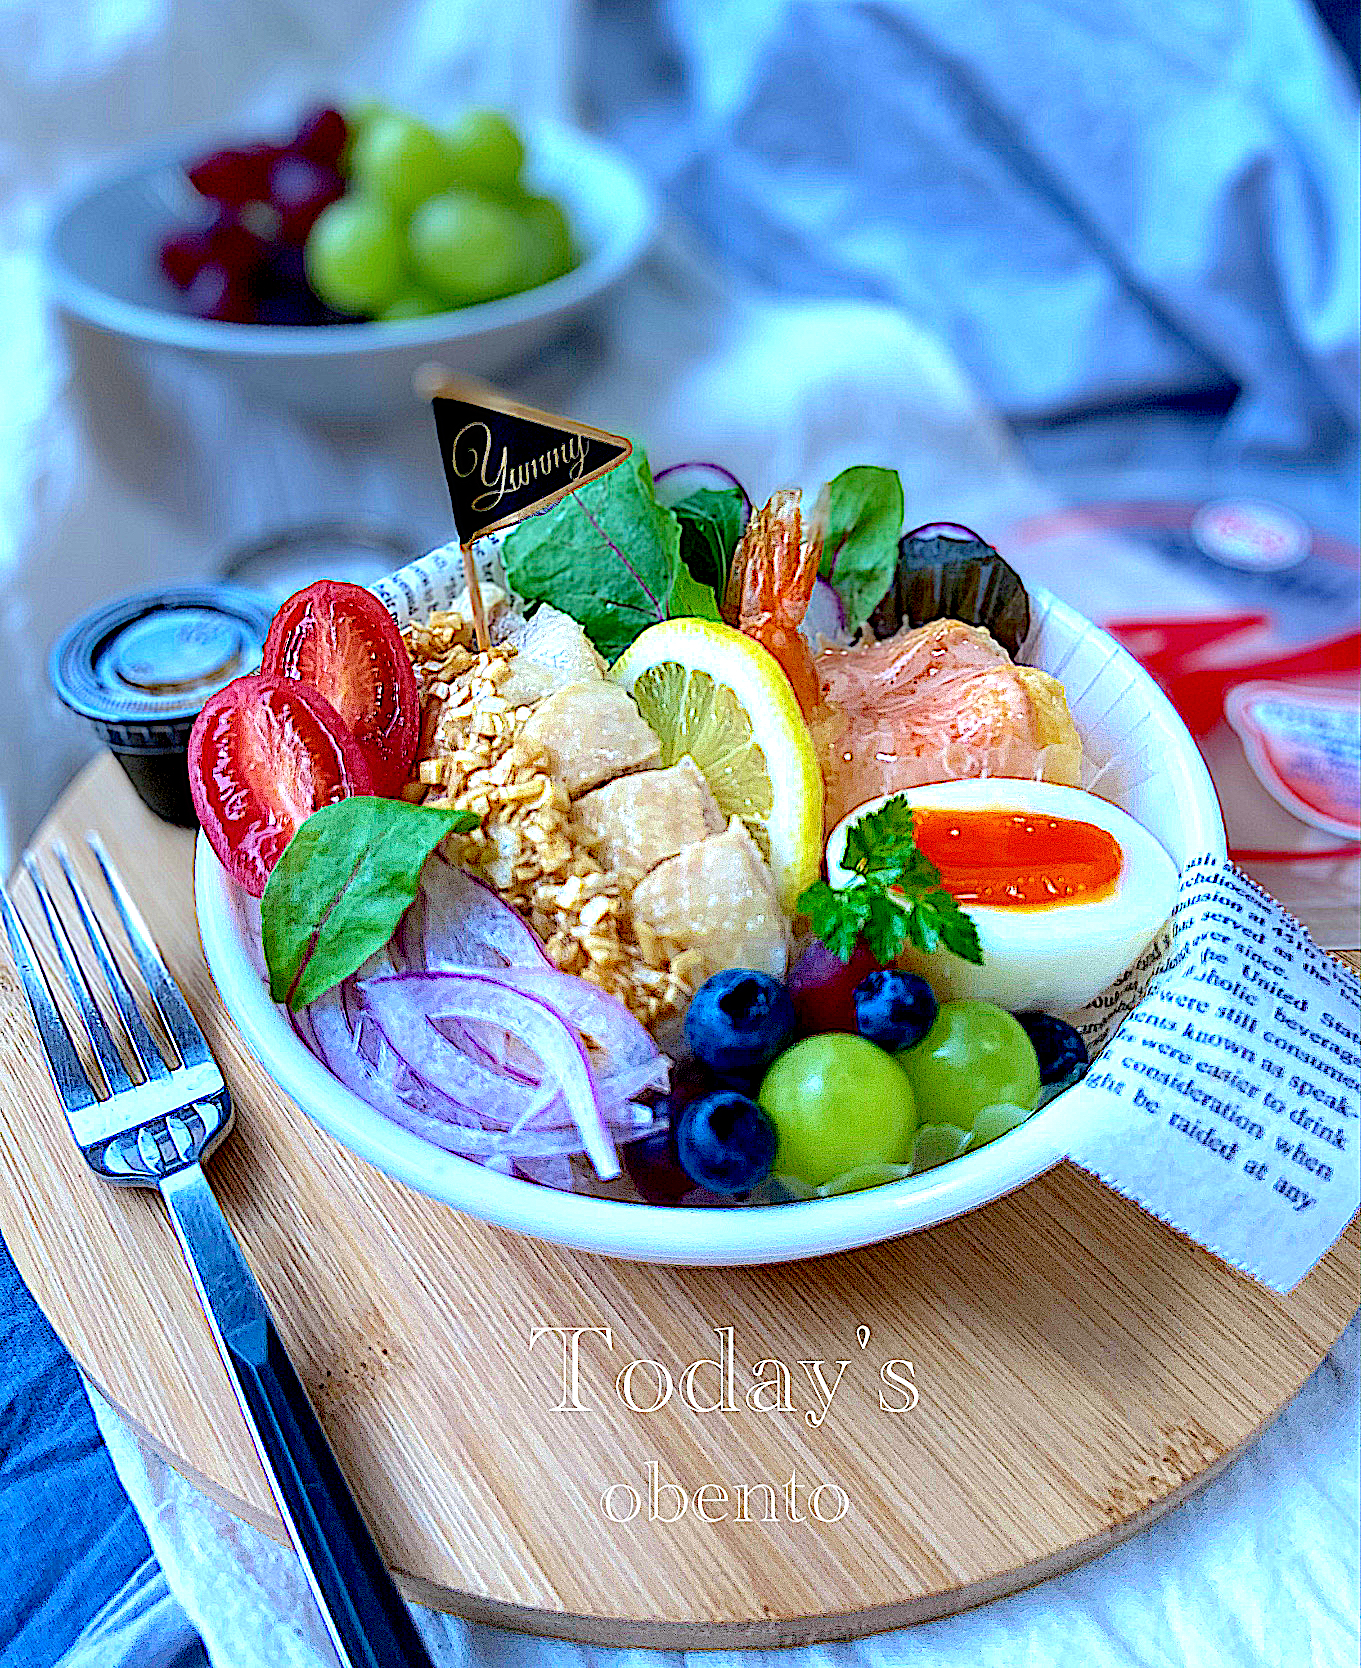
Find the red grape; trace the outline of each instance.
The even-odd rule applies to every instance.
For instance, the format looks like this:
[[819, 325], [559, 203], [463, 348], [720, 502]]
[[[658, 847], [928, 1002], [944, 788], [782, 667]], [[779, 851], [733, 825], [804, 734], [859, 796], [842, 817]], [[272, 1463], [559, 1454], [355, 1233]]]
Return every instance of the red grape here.
[[246, 201], [267, 199], [270, 167], [281, 153], [281, 147], [273, 144], [257, 143], [239, 147], [219, 149], [198, 159], [186, 169], [191, 183], [203, 196], [237, 208]]
[[283, 243], [301, 247], [313, 223], [324, 208], [344, 194], [345, 186], [339, 174], [300, 155], [286, 153], [274, 162], [269, 173], [269, 195], [280, 216], [279, 238]]
[[256, 322], [263, 324], [305, 326], [328, 322], [325, 308], [310, 292], [270, 289], [261, 293], [256, 304]]
[[255, 304], [245, 281], [217, 261], [209, 261], [200, 268], [186, 289], [186, 302], [191, 312], [202, 318], [228, 322], [251, 323], [256, 321]]
[[335, 107], [319, 106], [308, 111], [302, 120], [288, 148], [295, 153], [324, 168], [337, 169], [348, 137], [348, 128], [343, 116]]
[[787, 979], [789, 992], [802, 1029], [808, 1033], [844, 1032], [857, 1035], [856, 1013], [853, 996], [855, 988], [867, 975], [881, 967], [862, 939], [858, 941], [849, 963], [844, 961], [819, 940], [813, 940]]
[[672, 1129], [662, 1127], [641, 1138], [623, 1145], [620, 1153], [626, 1173], [645, 1202], [656, 1205], [674, 1205], [695, 1189], [695, 1183], [679, 1165]]
[[159, 266], [165, 277], [178, 288], [186, 289], [210, 255], [207, 236], [203, 230], [190, 230], [172, 234], [164, 239], [159, 250]]
[[280, 243], [273, 247], [255, 277], [258, 321], [267, 324], [309, 325], [324, 322], [324, 309], [306, 282], [301, 249]]
[[701, 1061], [693, 1057], [687, 1057], [679, 1062], [671, 1072], [670, 1087], [664, 1102], [673, 1123], [687, 1104], [717, 1088], [731, 1086], [730, 1082], [720, 1077]]
[[203, 233], [208, 259], [224, 267], [239, 283], [248, 284], [269, 254], [269, 245], [263, 238], [229, 210], [223, 208]]

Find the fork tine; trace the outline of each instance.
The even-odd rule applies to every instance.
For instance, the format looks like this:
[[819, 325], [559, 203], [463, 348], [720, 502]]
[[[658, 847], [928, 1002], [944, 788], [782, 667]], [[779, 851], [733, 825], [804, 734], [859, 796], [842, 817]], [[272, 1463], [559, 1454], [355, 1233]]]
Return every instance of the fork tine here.
[[60, 918], [33, 853], [24, 852], [23, 862], [33, 884], [71, 994], [111, 1095], [132, 1089], [133, 1083], [83, 972], [76, 961], [73, 944]]
[[184, 1068], [213, 1062], [213, 1058], [198, 1024], [165, 965], [137, 905], [133, 901], [98, 835], [91, 831], [86, 834], [87, 843], [100, 866], [142, 975], [166, 1029], [177, 1047]]
[[115, 962], [105, 932], [90, 908], [82, 886], [74, 872], [63, 844], [54, 840], [52, 851], [63, 873], [95, 956], [131, 1045], [148, 1079], [165, 1078], [170, 1075], [166, 1062], [142, 1015], [133, 995]]
[[97, 1099], [54, 1001], [48, 982], [38, 963], [26, 931], [14, 909], [6, 887], [0, 881], [0, 910], [13, 959], [23, 985], [28, 1004], [41, 1039], [53, 1083], [69, 1117], [96, 1104]]

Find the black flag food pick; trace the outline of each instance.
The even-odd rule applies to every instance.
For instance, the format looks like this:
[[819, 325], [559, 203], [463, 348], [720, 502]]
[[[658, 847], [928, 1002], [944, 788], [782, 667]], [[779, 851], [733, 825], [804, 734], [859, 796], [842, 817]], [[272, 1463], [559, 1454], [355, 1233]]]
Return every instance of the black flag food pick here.
[[510, 401], [473, 385], [444, 381], [433, 394], [432, 401], [457, 532], [464, 545], [541, 510], [630, 457], [632, 444], [622, 437]]
[[456, 528], [460, 540], [479, 647], [489, 647], [479, 588], [469, 548], [476, 539], [543, 509], [629, 458], [633, 446], [626, 438], [514, 402], [478, 384], [433, 373], [424, 380], [431, 397]]

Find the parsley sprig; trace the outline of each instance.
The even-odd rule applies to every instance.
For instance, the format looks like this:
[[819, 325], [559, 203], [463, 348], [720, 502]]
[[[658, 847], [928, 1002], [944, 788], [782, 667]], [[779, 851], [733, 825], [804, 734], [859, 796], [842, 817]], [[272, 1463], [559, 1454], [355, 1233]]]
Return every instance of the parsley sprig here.
[[912, 812], [906, 797], [899, 794], [849, 827], [840, 864], [854, 877], [836, 888], [821, 879], [801, 893], [797, 907], [809, 916], [813, 931], [844, 961], [848, 962], [862, 933], [872, 954], [881, 962], [890, 963], [908, 942], [927, 954], [942, 945], [966, 961], [981, 965], [983, 957], [976, 926], [954, 897], [941, 886], [940, 870], [916, 846]]

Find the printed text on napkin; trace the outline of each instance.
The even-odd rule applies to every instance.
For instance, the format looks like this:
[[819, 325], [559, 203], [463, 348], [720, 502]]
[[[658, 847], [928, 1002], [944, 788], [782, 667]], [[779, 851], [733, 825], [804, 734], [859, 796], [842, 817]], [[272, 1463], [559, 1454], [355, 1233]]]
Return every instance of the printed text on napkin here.
[[1287, 1292], [1318, 1262], [1351, 1220], [1361, 1197], [1361, 980], [1312, 942], [1300, 925], [1230, 864], [1208, 854], [1186, 866], [1172, 923], [1171, 951], [1149, 993], [1123, 1021], [1084, 1082], [1071, 1094], [1074, 1129], [1069, 1154], [1076, 1162], [1219, 1256], [1276, 1289]]

